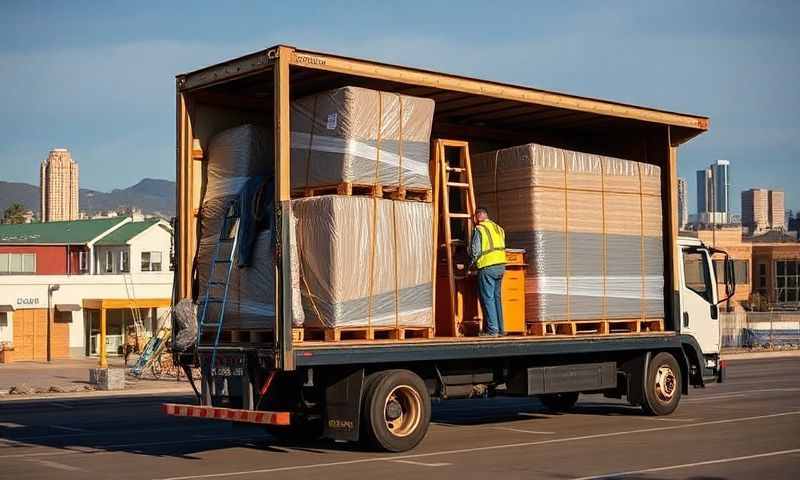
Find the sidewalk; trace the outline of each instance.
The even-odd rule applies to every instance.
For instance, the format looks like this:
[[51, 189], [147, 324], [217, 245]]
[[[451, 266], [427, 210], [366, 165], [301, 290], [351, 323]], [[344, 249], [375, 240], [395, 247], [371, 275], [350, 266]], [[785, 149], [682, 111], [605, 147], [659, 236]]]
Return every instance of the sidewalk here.
[[800, 357], [800, 349], [770, 350], [760, 350], [756, 349], [756, 350], [723, 351], [720, 357], [724, 360], [735, 360], [758, 359], [762, 359], [786, 357]]
[[[49, 396], [102, 395], [113, 394], [178, 393], [192, 393], [192, 388], [184, 376], [179, 382], [174, 377], [164, 376], [160, 379], [156, 379], [148, 372], [140, 379], [127, 375], [125, 390], [109, 392], [94, 391], [93, 387], [89, 382], [89, 369], [97, 367], [98, 362], [96, 358], [57, 360], [51, 363], [37, 362], [17, 362], [9, 364], [0, 364], [0, 400], [19, 398], [28, 399], [44, 395]], [[25, 386], [30, 387], [30, 393], [26, 395], [10, 395], [9, 390], [13, 387], [22, 387], [26, 390]], [[109, 357], [109, 368], [124, 368], [122, 358]]]

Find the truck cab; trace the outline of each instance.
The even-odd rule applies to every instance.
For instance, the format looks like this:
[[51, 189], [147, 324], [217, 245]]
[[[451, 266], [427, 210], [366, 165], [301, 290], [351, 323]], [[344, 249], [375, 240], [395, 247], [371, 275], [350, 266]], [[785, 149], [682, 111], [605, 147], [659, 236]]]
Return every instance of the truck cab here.
[[[726, 252], [705, 245], [699, 239], [687, 237], [679, 237], [678, 242], [680, 265], [680, 316], [674, 320], [676, 331], [682, 335], [693, 337], [700, 349], [705, 360], [706, 378], [711, 371], [721, 378], [721, 368], [719, 364], [720, 342], [719, 306], [729, 300], [735, 292], [735, 277], [732, 270], [732, 263]], [[724, 279], [717, 279], [711, 258], [715, 255], [724, 255]], [[725, 286], [725, 295], [722, 299], [717, 285], [721, 283]]]

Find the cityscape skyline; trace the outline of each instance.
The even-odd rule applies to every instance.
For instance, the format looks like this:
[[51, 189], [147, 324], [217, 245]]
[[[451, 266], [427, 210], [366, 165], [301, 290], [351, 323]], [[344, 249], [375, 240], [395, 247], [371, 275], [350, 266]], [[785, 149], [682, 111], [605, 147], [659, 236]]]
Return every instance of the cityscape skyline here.
[[[0, 96], [7, 114], [0, 118], [0, 168], [2, 180], [35, 183], [42, 154], [54, 145], [65, 145], [81, 163], [83, 187], [102, 191], [128, 186], [143, 176], [175, 180], [175, 75], [279, 43], [516, 84], [711, 117], [710, 129], [678, 150], [679, 171], [686, 177], [719, 157], [737, 165], [731, 188], [736, 192], [755, 186], [786, 189], [786, 205], [800, 207], [800, 193], [788, 189], [800, 182], [795, 163], [800, 153], [800, 113], [793, 105], [800, 104], [800, 91], [784, 79], [800, 77], [795, 22], [800, 5], [767, 6], [731, 1], [724, 7], [702, 3], [652, 5], [624, 2], [610, 6], [585, 2], [577, 6], [516, 4], [513, 19], [500, 9], [487, 12], [483, 3], [463, 1], [456, 13], [447, 6], [410, 2], [407, 8], [364, 9], [358, 17], [336, 5], [227, 5], [198, 1], [188, 13], [176, 3], [151, 10], [113, 1], [83, 12], [66, 4], [4, 3], [0, 7], [0, 59], [8, 67], [0, 78]], [[293, 27], [262, 28], [264, 20], [274, 18], [293, 18]], [[439, 17], [470, 28], [442, 27]], [[177, 22], [189, 21], [197, 28], [175, 29]], [[740, 210], [738, 194], [731, 197], [731, 210]], [[429, 13], [423, 21], [415, 11], [421, 7]], [[694, 205], [695, 190], [688, 190], [689, 202]], [[54, 34], [40, 35], [56, 26]], [[413, 35], [406, 27], [415, 24]]]

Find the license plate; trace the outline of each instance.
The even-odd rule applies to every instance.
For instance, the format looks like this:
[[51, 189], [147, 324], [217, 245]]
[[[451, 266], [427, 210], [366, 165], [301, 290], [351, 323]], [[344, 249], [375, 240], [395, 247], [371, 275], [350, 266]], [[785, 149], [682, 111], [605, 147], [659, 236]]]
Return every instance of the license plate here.
[[[222, 377], [228, 377], [243, 376], [245, 371], [245, 359], [243, 355], [216, 355], [215, 364], [210, 369], [211, 376]], [[206, 363], [210, 363], [211, 357], [207, 355]]]

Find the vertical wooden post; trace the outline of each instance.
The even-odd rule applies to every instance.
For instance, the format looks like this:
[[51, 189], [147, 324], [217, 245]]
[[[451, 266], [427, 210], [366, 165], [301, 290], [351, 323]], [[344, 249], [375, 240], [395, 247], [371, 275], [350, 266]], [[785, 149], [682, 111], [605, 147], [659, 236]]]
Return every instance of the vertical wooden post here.
[[[189, 200], [191, 199], [191, 188], [190, 184], [192, 180], [190, 169], [192, 165], [187, 137], [190, 136], [186, 102], [184, 95], [178, 91], [176, 98], [176, 152], [177, 160], [176, 164], [177, 194], [176, 203], [177, 207], [176, 242], [177, 276], [178, 284], [177, 295], [179, 299], [191, 297], [191, 268], [192, 262], [190, 245], [194, 234], [190, 227], [190, 216], [193, 214]], [[181, 83], [179, 78], [178, 85]]]
[[294, 370], [294, 358], [292, 342], [292, 295], [289, 232], [291, 211], [290, 188], [290, 150], [291, 146], [290, 121], [290, 85], [289, 68], [293, 51], [290, 47], [281, 46], [277, 48], [274, 70], [274, 111], [275, 159], [275, 204], [277, 208], [277, 231], [281, 254], [275, 266], [275, 328], [276, 368], [287, 370]]
[[99, 366], [101, 368], [108, 368], [106, 345], [107, 319], [107, 312], [105, 307], [101, 303], [100, 310], [100, 325]]
[[666, 126], [658, 130], [658, 134], [651, 136], [648, 142], [648, 157], [656, 161], [657, 165], [662, 165], [662, 194], [664, 249], [664, 273], [665, 281], [664, 286], [666, 323], [667, 327], [678, 331], [681, 322], [680, 301], [680, 294], [677, 283], [680, 276], [680, 265], [681, 259], [678, 255], [678, 233], [677, 158], [677, 147], [672, 147], [670, 135], [670, 128]]

